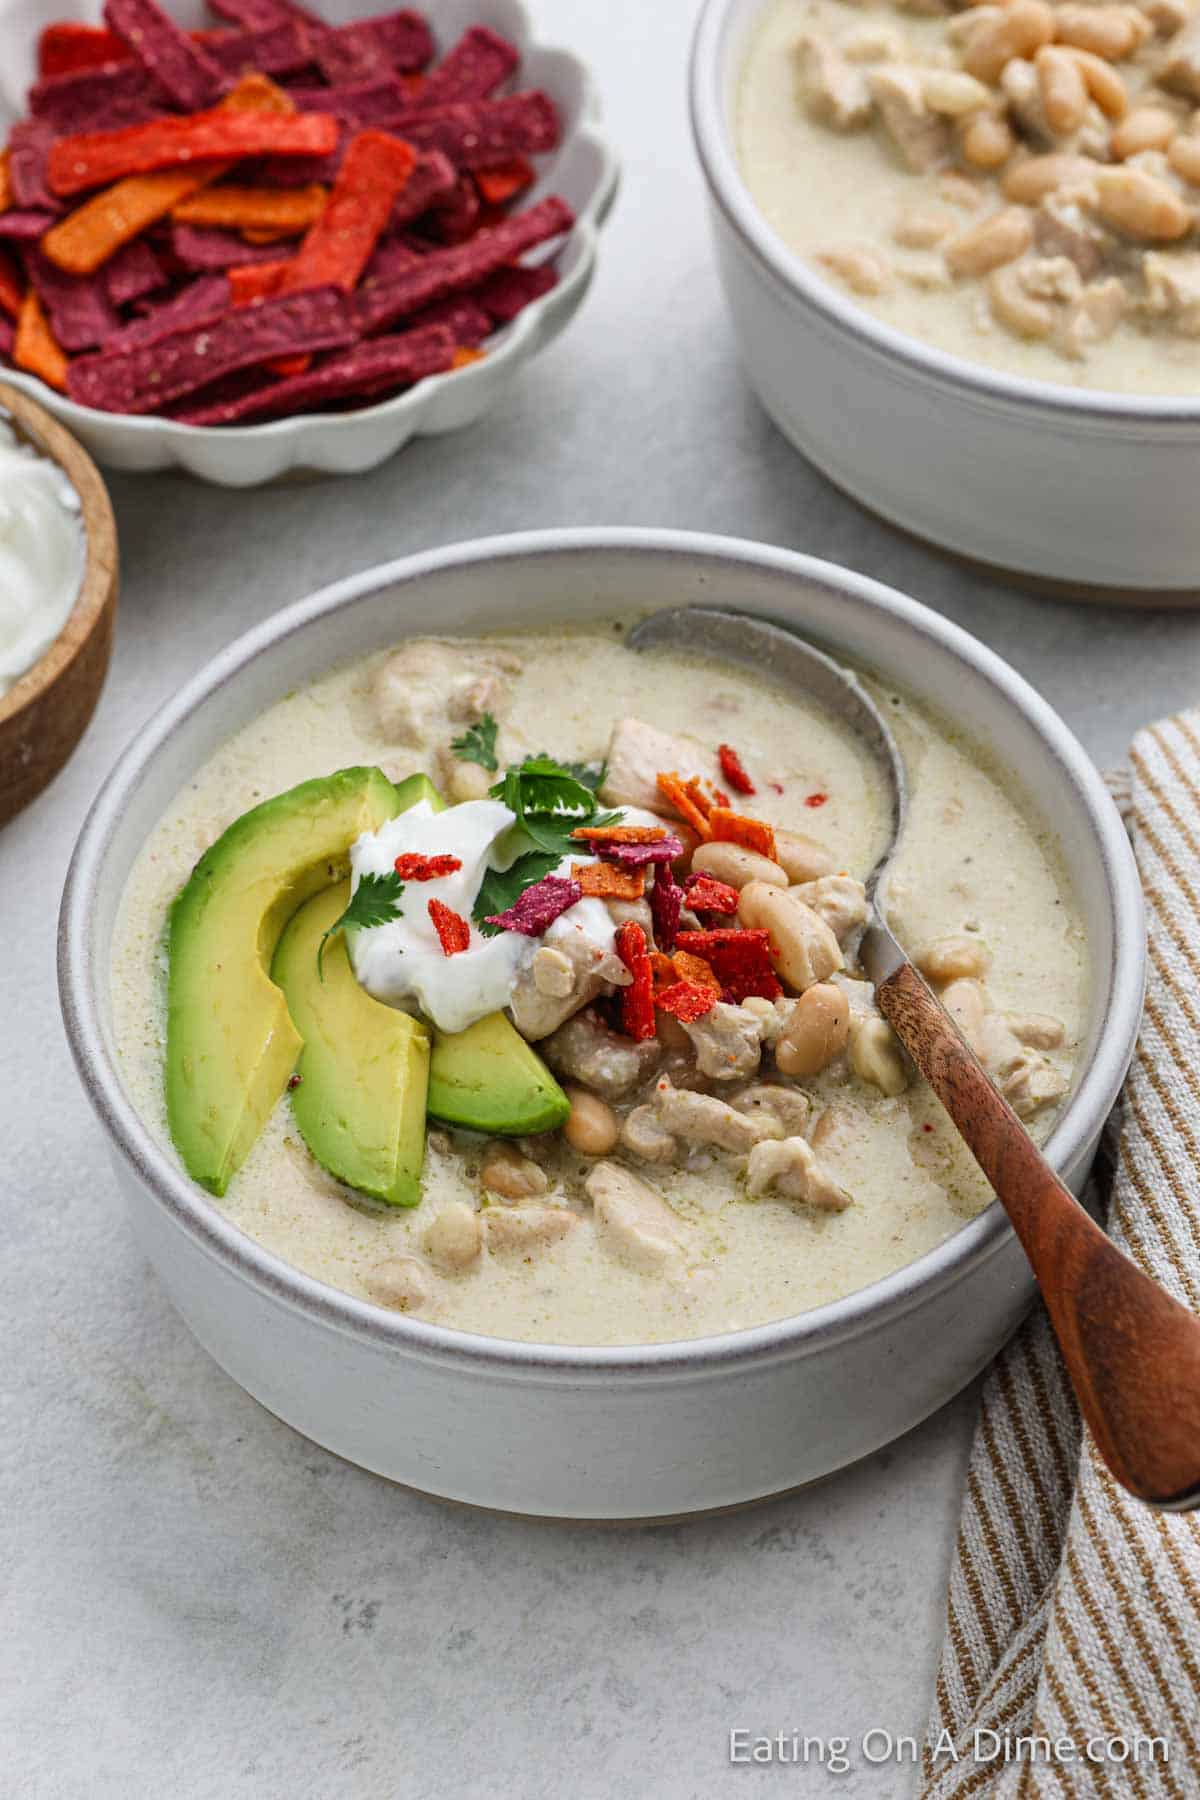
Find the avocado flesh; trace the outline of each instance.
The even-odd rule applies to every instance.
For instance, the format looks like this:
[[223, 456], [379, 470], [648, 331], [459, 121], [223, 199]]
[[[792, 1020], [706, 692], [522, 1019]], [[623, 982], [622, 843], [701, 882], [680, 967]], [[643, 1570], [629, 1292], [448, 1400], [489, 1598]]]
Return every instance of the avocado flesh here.
[[350, 902], [350, 885], [347, 880], [310, 898], [293, 916], [281, 936], [271, 969], [304, 1044], [295, 1070], [300, 1079], [290, 1094], [294, 1117], [310, 1151], [339, 1180], [376, 1199], [395, 1206], [414, 1206], [420, 1201], [430, 1049], [428, 1027], [411, 1016], [372, 998], [353, 975], [343, 934], [326, 944], [319, 974], [317, 961], [323, 937]]
[[358, 767], [301, 784], [242, 815], [202, 857], [170, 912], [166, 1094], [170, 1134], [190, 1175], [215, 1195], [223, 1195], [283, 1092], [303, 1046], [284, 997], [267, 972], [288, 918], [315, 893], [347, 878], [350, 846], [361, 833], [377, 828], [431, 785], [421, 776], [402, 784], [413, 796], [407, 801], [377, 768]]
[[434, 1031], [427, 1105], [430, 1115], [445, 1123], [494, 1135], [524, 1136], [557, 1129], [569, 1115], [571, 1104], [545, 1064], [503, 1014], [494, 1012], [456, 1035]]

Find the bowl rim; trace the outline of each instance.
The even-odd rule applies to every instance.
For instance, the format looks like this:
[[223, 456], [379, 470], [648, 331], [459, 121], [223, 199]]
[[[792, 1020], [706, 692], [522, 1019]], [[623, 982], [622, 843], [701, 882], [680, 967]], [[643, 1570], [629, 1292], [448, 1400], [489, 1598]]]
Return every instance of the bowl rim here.
[[59, 467], [79, 497], [84, 546], [84, 569], [74, 603], [59, 632], [45, 652], [0, 697], [0, 728], [5, 727], [27, 708], [37, 704], [58, 681], [115, 601], [118, 569], [117, 531], [110, 496], [97, 466], [84, 447], [39, 400], [6, 379], [0, 382], [0, 422], [13, 422], [21, 439]]
[[[598, 87], [589, 64], [572, 50], [538, 36], [525, 0], [503, 0], [512, 13], [511, 34], [522, 50], [522, 61], [535, 52], [561, 58], [579, 73], [581, 100], [576, 128], [563, 138], [555, 154], [560, 155], [569, 142], [586, 142], [596, 154], [599, 173], [593, 191], [568, 231], [550, 245], [554, 260], [564, 259], [577, 248], [574, 266], [548, 291], [491, 334], [487, 356], [491, 369], [508, 365], [515, 373], [529, 356], [545, 346], [538, 341], [544, 323], [572, 301], [577, 291], [589, 283], [599, 254], [599, 232], [611, 210], [620, 177], [620, 163], [614, 147], [600, 129], [602, 110]], [[4, 369], [4, 380], [44, 406], [74, 430], [121, 429], [135, 439], [179, 438], [189, 444], [212, 445], [270, 444], [315, 427], [336, 437], [349, 436], [360, 421], [373, 424], [412, 416], [418, 429], [426, 402], [442, 392], [446, 382], [460, 376], [473, 386], [483, 371], [474, 364], [428, 377], [380, 401], [339, 412], [303, 411], [280, 418], [229, 426], [197, 426], [159, 414], [123, 414], [86, 406], [48, 387], [39, 377], [11, 366]], [[367, 0], [367, 4], [384, 11], [386, 0]]]
[[[1035, 404], [1050, 412], [1130, 425], [1200, 425], [1200, 396], [1129, 395], [1098, 388], [1078, 388], [1029, 376], [1013, 375], [941, 350], [890, 325], [844, 295], [784, 243], [761, 213], [742, 175], [732, 145], [724, 98], [727, 70], [725, 36], [731, 13], [746, 0], [704, 0], [694, 28], [689, 67], [689, 108], [694, 146], [711, 196], [727, 222], [773, 281], [835, 323], [843, 333], [888, 360], [904, 364], [912, 373], [1011, 407]], [[760, 18], [773, 0], [751, 0]]]
[[489, 1337], [387, 1311], [293, 1268], [240, 1230], [175, 1163], [128, 1100], [105, 1042], [99, 993], [108, 980], [107, 946], [100, 943], [95, 900], [114, 832], [154, 756], [187, 721], [242, 670], [317, 621], [378, 592], [464, 566], [576, 554], [700, 557], [735, 574], [749, 563], [875, 607], [955, 656], [983, 678], [1033, 727], [1076, 791], [1106, 869], [1113, 957], [1102, 1032], [1075, 1092], [1043, 1149], [1061, 1168], [1098, 1132], [1123, 1082], [1140, 1022], [1145, 963], [1142, 895], [1129, 838], [1101, 777], [1070, 730], [1030, 684], [984, 644], [932, 609], [873, 579], [803, 553], [734, 538], [685, 531], [600, 527], [532, 531], [475, 540], [417, 553], [335, 582], [251, 628], [210, 661], [141, 727], [103, 784], [85, 822], [69, 869], [57, 931], [60, 995], [68, 1041], [85, 1091], [118, 1153], [169, 1218], [207, 1255], [259, 1290], [330, 1328], [393, 1351], [501, 1376], [514, 1370], [549, 1383], [699, 1377], [721, 1366], [761, 1366], [860, 1335], [922, 1303], [1012, 1243], [1012, 1231], [997, 1201], [922, 1256], [879, 1281], [818, 1308], [736, 1332], [657, 1344], [606, 1346], [544, 1344]]

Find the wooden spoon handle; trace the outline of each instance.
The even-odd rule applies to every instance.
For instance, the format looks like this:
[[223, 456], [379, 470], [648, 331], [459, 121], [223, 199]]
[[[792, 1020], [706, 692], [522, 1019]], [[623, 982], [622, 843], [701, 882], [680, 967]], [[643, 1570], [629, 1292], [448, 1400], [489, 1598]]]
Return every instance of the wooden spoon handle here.
[[1200, 1320], [1148, 1277], [1109, 1240], [1050, 1168], [937, 999], [907, 960], [876, 987], [879, 1008], [946, 1109], [1008, 1213], [1040, 1285], [1083, 1414], [1100, 1451], [1116, 1479], [1138, 1498], [1160, 1508], [1183, 1511], [1200, 1505]]

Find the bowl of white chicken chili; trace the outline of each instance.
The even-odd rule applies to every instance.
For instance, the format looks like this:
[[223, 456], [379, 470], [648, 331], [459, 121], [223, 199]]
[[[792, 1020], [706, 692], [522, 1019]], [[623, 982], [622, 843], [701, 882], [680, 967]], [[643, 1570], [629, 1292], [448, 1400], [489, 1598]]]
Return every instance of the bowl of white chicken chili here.
[[1200, 531], [1188, 501], [1200, 464], [1200, 112], [1200, 51], [1185, 0], [1080, 6], [1075, 0], [1016, 0], [1012, 7], [890, 0], [868, 11], [848, 0], [706, 0], [694, 42], [691, 84], [693, 129], [708, 189], [719, 265], [748, 378], [779, 428], [838, 484], [885, 517], [956, 552], [1080, 591], [1156, 590], [1181, 602], [1195, 597]]
[[686, 648], [631, 648], [629, 629], [664, 607], [721, 606], [782, 623], [853, 667], [894, 730], [912, 788], [888, 915], [1055, 1166], [1079, 1188], [1132, 1051], [1144, 971], [1139, 887], [1117, 812], [1085, 755], [1053, 712], [1001, 661], [954, 626], [890, 589], [801, 555], [687, 533], [579, 531], [528, 534], [430, 553], [360, 575], [288, 610], [234, 644], [145, 728], [110, 777], [81, 836], [64, 904], [59, 948], [63, 1003], [76, 1063], [104, 1126], [138, 1238], [200, 1342], [265, 1406], [330, 1449], [391, 1478], [452, 1499], [554, 1518], [654, 1518], [734, 1504], [814, 1480], [904, 1431], [968, 1382], [1017, 1323], [1033, 1292], [1025, 1261], [985, 1184], [881, 1019], [854, 957], [867, 876], [888, 837], [888, 803], [868, 751], [843, 721], [770, 673]]

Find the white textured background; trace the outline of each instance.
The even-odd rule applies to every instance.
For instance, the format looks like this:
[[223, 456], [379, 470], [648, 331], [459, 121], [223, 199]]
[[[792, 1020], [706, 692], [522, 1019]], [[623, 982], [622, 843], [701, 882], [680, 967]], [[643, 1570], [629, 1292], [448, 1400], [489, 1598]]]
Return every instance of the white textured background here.
[[888, 1451], [806, 1495], [698, 1526], [594, 1533], [470, 1515], [408, 1495], [336, 1461], [260, 1411], [194, 1346], [135, 1253], [118, 1214], [98, 1130], [80, 1096], [61, 1035], [53, 976], [54, 915], [70, 849], [90, 797], [117, 751], [157, 702], [238, 631], [315, 586], [411, 549], [509, 528], [584, 523], [687, 525], [773, 540], [834, 558], [899, 585], [979, 631], [1042, 689], [1103, 763], [1119, 756], [1134, 725], [1197, 694], [1200, 622], [1181, 614], [1077, 611], [986, 585], [889, 532], [836, 493], [778, 439], [740, 383], [708, 253], [702, 199], [685, 128], [684, 77], [692, 8], [683, 0], [534, 0], [542, 35], [571, 44], [594, 63], [625, 173], [595, 289], [576, 327], [531, 373], [509, 405], [470, 437], [422, 443], [368, 477], [234, 495], [173, 478], [115, 479], [125, 578], [115, 667], [98, 716], [69, 772], [0, 838], [0, 1196], [5, 1244], [0, 1305], [0, 1795], [172, 1800], [291, 1796], [660, 1800], [740, 1794], [907, 1794], [911, 1770], [729, 1769], [724, 1744], [730, 1725], [855, 1736], [871, 1726], [919, 1734], [925, 1713], [972, 1410], [968, 1397]]

